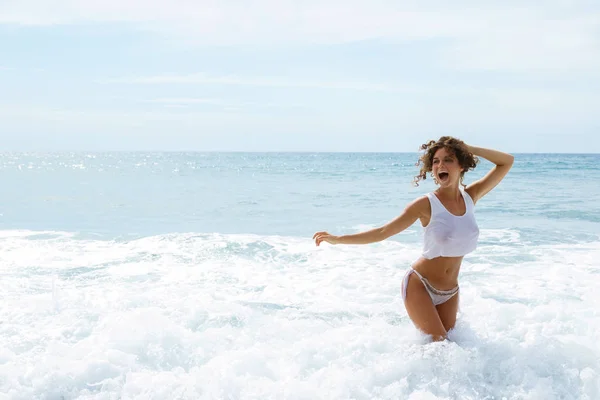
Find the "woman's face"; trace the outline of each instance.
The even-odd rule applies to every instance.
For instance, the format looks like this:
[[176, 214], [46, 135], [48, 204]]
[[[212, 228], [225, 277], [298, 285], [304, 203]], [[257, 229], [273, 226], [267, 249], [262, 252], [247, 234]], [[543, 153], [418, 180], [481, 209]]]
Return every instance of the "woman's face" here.
[[432, 173], [437, 182], [440, 187], [450, 187], [459, 183], [461, 175], [462, 169], [457, 159], [452, 152], [448, 151], [445, 147], [437, 150], [433, 157], [432, 164]]

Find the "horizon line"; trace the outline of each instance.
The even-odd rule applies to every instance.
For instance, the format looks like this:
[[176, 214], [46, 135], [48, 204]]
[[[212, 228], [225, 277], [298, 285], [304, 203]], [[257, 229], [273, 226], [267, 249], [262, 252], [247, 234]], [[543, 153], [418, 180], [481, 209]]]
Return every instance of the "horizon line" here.
[[[64, 150], [0, 150], [0, 155], [4, 154], [27, 153], [85, 153], [89, 154], [108, 153], [181, 153], [204, 154], [210, 153], [215, 154], [222, 154], [226, 153], [235, 154], [408, 154], [421, 153], [423, 150], [407, 151], [372, 151], [350, 150], [339, 151], [331, 150], [298, 150], [294, 151], [290, 150], [123, 150], [86, 150], [82, 149], [74, 150], [62, 149]], [[600, 155], [600, 152], [554, 152], [550, 151], [538, 152], [501, 150], [513, 154], [534, 154], [543, 155], [551, 154], [562, 155]]]

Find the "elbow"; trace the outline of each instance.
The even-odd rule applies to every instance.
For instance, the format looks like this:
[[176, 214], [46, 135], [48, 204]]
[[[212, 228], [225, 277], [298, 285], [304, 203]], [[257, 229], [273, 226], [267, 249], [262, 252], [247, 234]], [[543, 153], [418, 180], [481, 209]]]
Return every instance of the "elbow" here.
[[514, 156], [510, 154], [506, 154], [506, 155], [502, 163], [498, 165], [503, 167], [510, 168], [513, 166], [515, 157]]
[[512, 165], [513, 167], [515, 157], [512, 155], [510, 155], [509, 161], [507, 165], [509, 167], [507, 168], [512, 168]]
[[373, 242], [379, 242], [385, 240], [390, 237], [393, 236], [393, 232], [391, 232], [389, 228], [383, 227], [377, 230], [375, 236], [374, 234]]

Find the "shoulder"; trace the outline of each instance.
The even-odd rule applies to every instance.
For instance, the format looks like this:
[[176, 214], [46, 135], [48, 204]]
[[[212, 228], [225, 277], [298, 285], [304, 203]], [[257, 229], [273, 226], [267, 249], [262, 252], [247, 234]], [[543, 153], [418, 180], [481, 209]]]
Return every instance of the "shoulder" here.
[[431, 211], [431, 206], [430, 201], [427, 195], [423, 195], [415, 199], [409, 203], [406, 207], [407, 212], [414, 215], [418, 217], [426, 217], [430, 215]]

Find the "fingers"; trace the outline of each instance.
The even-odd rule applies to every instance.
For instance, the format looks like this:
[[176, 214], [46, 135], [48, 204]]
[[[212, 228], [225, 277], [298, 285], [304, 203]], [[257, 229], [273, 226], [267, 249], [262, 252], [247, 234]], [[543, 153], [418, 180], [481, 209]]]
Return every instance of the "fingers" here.
[[337, 236], [332, 235], [327, 232], [317, 232], [313, 237], [315, 240], [316, 245], [318, 246], [323, 242], [327, 242], [333, 245], [335, 245], [337, 241]]
[[323, 238], [321, 234], [320, 234], [315, 237], [315, 243], [318, 247], [320, 244], [323, 240]]
[[314, 239], [317, 246], [319, 246], [322, 241], [326, 241], [327, 237], [331, 236], [326, 232], [324, 231], [320, 231], [322, 232], [318, 232], [313, 235], [313, 239]]

